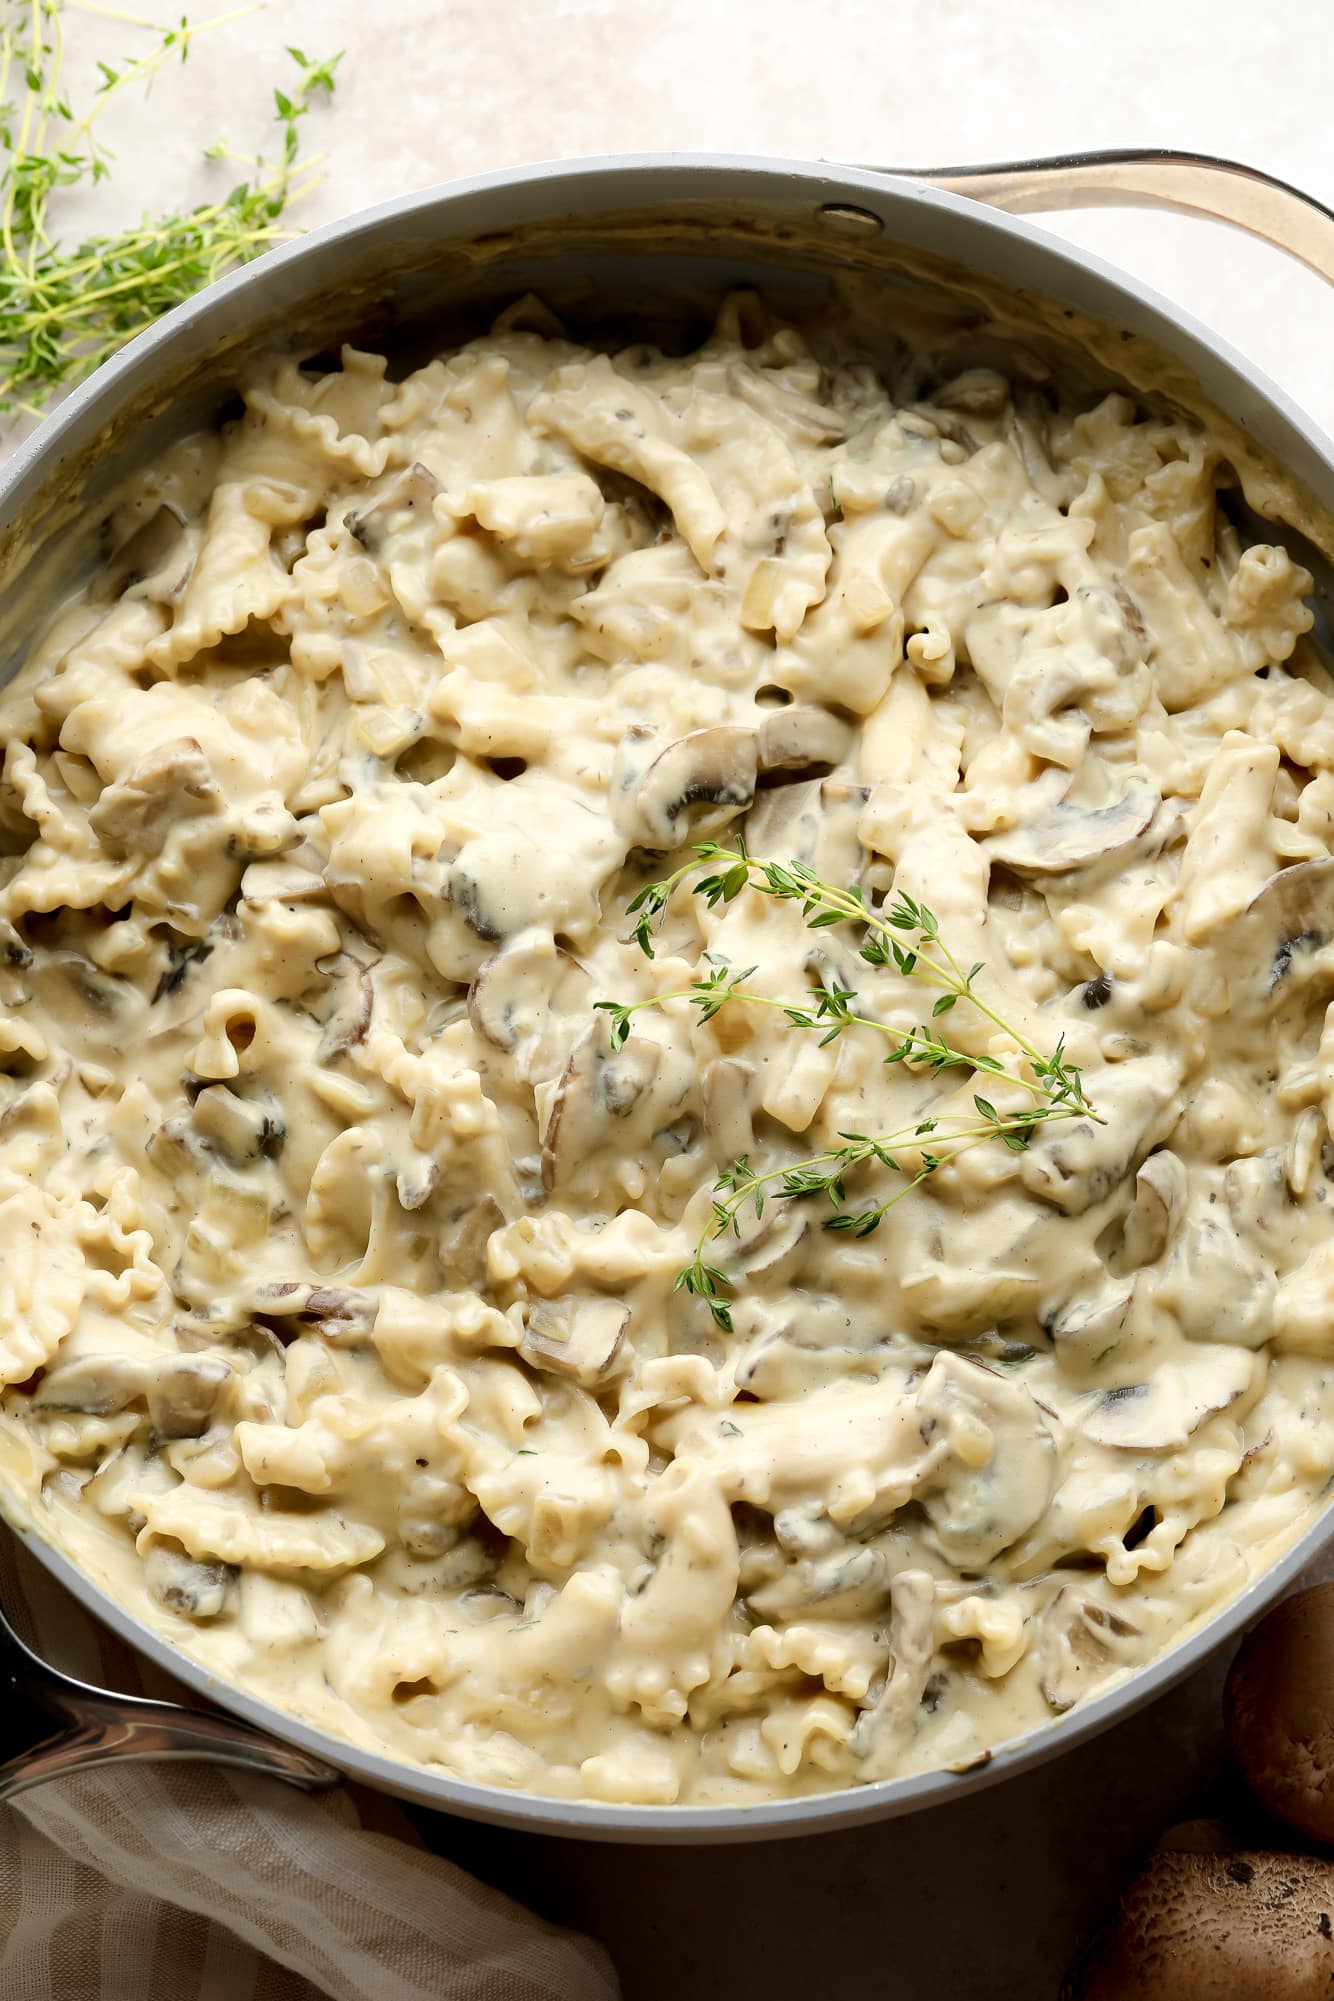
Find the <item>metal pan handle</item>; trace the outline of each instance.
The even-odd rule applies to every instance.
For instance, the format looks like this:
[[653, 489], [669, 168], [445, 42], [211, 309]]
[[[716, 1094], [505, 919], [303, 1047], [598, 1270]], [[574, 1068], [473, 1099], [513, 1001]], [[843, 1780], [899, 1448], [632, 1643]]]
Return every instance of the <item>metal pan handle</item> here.
[[1334, 285], [1334, 213], [1315, 197], [1273, 176], [1238, 162], [1184, 151], [1128, 149], [1077, 153], [1022, 161], [927, 169], [872, 166], [869, 171], [890, 173], [966, 196], [1013, 214], [1102, 207], [1158, 208], [1222, 221], [1276, 246]]

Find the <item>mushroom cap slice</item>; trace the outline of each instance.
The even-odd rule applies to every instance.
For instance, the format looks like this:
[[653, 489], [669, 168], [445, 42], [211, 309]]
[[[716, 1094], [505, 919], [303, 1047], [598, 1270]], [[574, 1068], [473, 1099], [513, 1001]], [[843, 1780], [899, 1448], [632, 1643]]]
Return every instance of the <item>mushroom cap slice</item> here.
[[1134, 1203], [1125, 1228], [1122, 1252], [1126, 1264], [1131, 1270], [1156, 1262], [1166, 1249], [1173, 1229], [1185, 1206], [1187, 1190], [1187, 1173], [1181, 1159], [1164, 1148], [1148, 1156], [1137, 1171]]
[[785, 861], [793, 859], [805, 862], [828, 882], [849, 882], [858, 879], [868, 858], [858, 835], [859, 819], [870, 795], [869, 788], [834, 777], [801, 779], [759, 790], [744, 829], [750, 854]]
[[527, 1311], [526, 1329], [518, 1352], [536, 1369], [571, 1376], [586, 1386], [604, 1381], [617, 1359], [629, 1320], [629, 1309], [623, 1301], [608, 1296], [564, 1297], [554, 1300], [533, 1300]]
[[483, 1191], [473, 1204], [451, 1219], [441, 1235], [438, 1252], [441, 1267], [447, 1278], [459, 1287], [481, 1287], [486, 1277], [486, 1250], [491, 1235], [506, 1224], [505, 1214], [492, 1194]]
[[390, 516], [399, 511], [429, 504], [442, 489], [439, 480], [422, 462], [415, 462], [390, 478], [365, 507], [344, 514], [344, 525], [353, 538], [371, 553], [378, 551], [382, 534]]
[[1205, 1420], [1242, 1399], [1253, 1388], [1264, 1365], [1251, 1350], [1223, 1344], [1195, 1344], [1188, 1364], [1160, 1363], [1149, 1380], [1105, 1391], [1080, 1420], [1081, 1435], [1099, 1444], [1123, 1450], [1155, 1452], [1179, 1449]]
[[133, 852], [159, 853], [175, 825], [201, 817], [216, 817], [222, 810], [222, 797], [206, 755], [197, 740], [187, 736], [153, 745], [130, 769], [105, 788], [89, 812], [88, 824], [111, 854], [121, 857]]
[[372, 1294], [296, 1281], [275, 1281], [257, 1287], [252, 1296], [252, 1311], [274, 1330], [284, 1347], [304, 1332], [313, 1332], [334, 1348], [361, 1347], [368, 1338], [376, 1316], [377, 1302]]
[[1251, 1630], [1233, 1662], [1226, 1685], [1224, 1711], [1228, 1740], [1251, 1789], [1264, 1806], [1314, 1840], [1334, 1843], [1334, 1582], [1311, 1587], [1284, 1601]]
[[662, 1054], [658, 1043], [631, 1034], [618, 1051], [612, 1049], [607, 1018], [599, 1014], [577, 1039], [555, 1089], [542, 1141], [542, 1181], [548, 1192], [566, 1179], [592, 1154], [614, 1137], [616, 1122], [627, 1117], [656, 1076]]
[[1224, 961], [1235, 993], [1258, 1001], [1273, 999], [1281, 990], [1296, 960], [1334, 940], [1334, 857], [1322, 857], [1279, 870], [1261, 886], [1243, 913], [1230, 925], [1217, 944], [1226, 948]]
[[754, 1143], [752, 1095], [757, 1073], [752, 1063], [733, 1056], [720, 1056], [711, 1060], [703, 1069], [701, 1086], [704, 1126], [719, 1160], [731, 1161], [752, 1150]]
[[152, 1356], [106, 1354], [85, 1356], [50, 1370], [33, 1396], [33, 1407], [105, 1415], [125, 1409], [138, 1398], [144, 1398], [153, 1431], [161, 1438], [196, 1437], [207, 1428], [224, 1387], [233, 1375], [231, 1363], [220, 1357], [189, 1353]]
[[488, 1041], [515, 1057], [516, 1069], [524, 1078], [534, 1075], [534, 1064], [540, 1064], [547, 1033], [554, 1019], [587, 1011], [590, 982], [587, 972], [570, 953], [555, 945], [548, 932], [536, 930], [518, 935], [485, 960], [474, 977], [468, 992], [468, 1013], [474, 1029]]
[[755, 1228], [749, 1230], [744, 1224], [741, 1240], [734, 1248], [733, 1261], [752, 1281], [762, 1279], [770, 1283], [789, 1276], [810, 1231], [810, 1219], [796, 1203], [773, 1203]]
[[971, 1570], [983, 1567], [1012, 1545], [1039, 1520], [1051, 1499], [1057, 1464], [1055, 1439], [1037, 1403], [1023, 1385], [973, 1360], [942, 1350], [935, 1358], [915, 1397], [925, 1440], [943, 1445], [946, 1453], [921, 1498], [941, 1550], [949, 1562]]
[[1093, 1294], [1074, 1298], [1063, 1307], [1050, 1327], [1060, 1359], [1077, 1360], [1095, 1367], [1121, 1340], [1136, 1297], [1136, 1281], [1111, 1279], [1101, 1285]]
[[1184, 1829], [1185, 1846], [1161, 1846], [1124, 1892], [1114, 1925], [1100, 1936], [1061, 1986], [1062, 2001], [1291, 2001], [1326, 2001], [1334, 1972], [1330, 1924], [1334, 1908], [1334, 1864], [1319, 1857], [1230, 1848]]
[[1056, 877], [1088, 870], [1098, 864], [1115, 864], [1147, 831], [1161, 802], [1157, 790], [1139, 780], [1133, 780], [1119, 799], [1102, 808], [1092, 809], [1061, 802], [1030, 823], [989, 837], [983, 845], [993, 861], [1026, 878]]
[[[187, 578], [191, 560], [189, 544], [185, 541], [186, 523], [182, 514], [170, 503], [163, 503], [114, 553], [96, 577], [89, 596], [94, 603], [111, 603], [136, 586], [152, 581], [156, 587], [141, 594], [157, 601], [178, 598]], [[165, 583], [159, 576], [179, 549], [180, 559]]]
[[1085, 1117], [1043, 1125], [1020, 1159], [1019, 1178], [1028, 1192], [1068, 1215], [1079, 1215], [1106, 1199], [1129, 1175], [1139, 1159], [1160, 1142], [1175, 1122], [1180, 1070], [1177, 1061], [1162, 1053], [1131, 1057], [1100, 1069], [1088, 1090], [1103, 1122]]
[[967, 1336], [1022, 1315], [1036, 1307], [1044, 1284], [1038, 1272], [1001, 1264], [975, 1267], [942, 1259], [926, 1262], [906, 1272], [899, 1282], [903, 1304], [922, 1328], [938, 1335]]
[[219, 1563], [200, 1563], [161, 1542], [150, 1546], [144, 1555], [144, 1582], [150, 1594], [159, 1604], [183, 1617], [198, 1620], [213, 1619], [224, 1609], [230, 1579], [227, 1565]]
[[719, 725], [690, 733], [665, 747], [647, 768], [632, 792], [629, 814], [633, 836], [641, 845], [656, 850], [670, 850], [688, 841], [718, 832], [739, 813], [748, 809], [754, 797], [757, 771], [755, 731], [745, 728]]
[[849, 725], [826, 710], [804, 705], [792, 705], [768, 713], [760, 724], [756, 736], [757, 761], [760, 770], [767, 773], [805, 770], [813, 766], [834, 766], [841, 762], [851, 744], [852, 732]]
[[1063, 1714], [1117, 1668], [1136, 1659], [1135, 1642], [1143, 1638], [1140, 1627], [1099, 1601], [1090, 1591], [1071, 1586], [1061, 1589], [1042, 1618], [1039, 1648], [1042, 1694], [1052, 1709]]

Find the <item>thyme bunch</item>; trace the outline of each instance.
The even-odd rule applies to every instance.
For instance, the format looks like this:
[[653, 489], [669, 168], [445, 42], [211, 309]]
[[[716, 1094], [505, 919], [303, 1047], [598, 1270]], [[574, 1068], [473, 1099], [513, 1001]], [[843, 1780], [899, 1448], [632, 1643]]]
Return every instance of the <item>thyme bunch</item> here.
[[[196, 37], [252, 11], [248, 6], [192, 25], [185, 16], [165, 27], [84, 0], [0, 0], [0, 298], [0, 410], [36, 412], [55, 389], [79, 378], [195, 291], [294, 233], [279, 226], [287, 206], [308, 184], [316, 162], [300, 163], [300, 124], [315, 98], [332, 94], [339, 55], [318, 61], [289, 46], [298, 74], [290, 88], [273, 93], [280, 140], [277, 157], [241, 161], [249, 173], [222, 198], [68, 245], [59, 236], [52, 200], [68, 190], [95, 187], [111, 175], [113, 156], [96, 129], [101, 113], [124, 90], [149, 83], [166, 62], [187, 60]], [[65, 88], [66, 14], [69, 9], [122, 22], [152, 37], [143, 52], [117, 63], [98, 62], [98, 79], [85, 110], [76, 110]], [[235, 158], [220, 143], [208, 150], [212, 160]]]

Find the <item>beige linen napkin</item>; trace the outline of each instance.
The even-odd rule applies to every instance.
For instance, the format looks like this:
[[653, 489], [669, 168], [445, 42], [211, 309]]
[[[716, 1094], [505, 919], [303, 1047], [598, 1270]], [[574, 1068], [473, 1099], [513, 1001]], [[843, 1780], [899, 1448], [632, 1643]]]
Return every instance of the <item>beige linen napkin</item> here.
[[[378, 2001], [617, 2001], [619, 1986], [605, 1953], [593, 1941], [551, 1926], [420, 1846], [407, 1820], [382, 1796], [355, 1788], [311, 1797], [275, 1781], [201, 1764], [128, 1764], [55, 1780], [0, 1807], [0, 1994], [4, 2001]], [[0, 1596], [15, 1627], [47, 1660], [86, 1679], [129, 1692], [189, 1700], [187, 1695], [113, 1639], [0, 1528]]]

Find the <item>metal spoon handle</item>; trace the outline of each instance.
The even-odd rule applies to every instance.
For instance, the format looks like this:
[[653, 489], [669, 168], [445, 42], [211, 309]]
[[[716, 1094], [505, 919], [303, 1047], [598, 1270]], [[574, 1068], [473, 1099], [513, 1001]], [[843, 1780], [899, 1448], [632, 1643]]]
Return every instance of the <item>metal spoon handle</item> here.
[[0, 1766], [0, 1801], [72, 1772], [132, 1760], [207, 1762], [277, 1777], [304, 1790], [321, 1790], [340, 1783], [342, 1775], [320, 1761], [234, 1721], [177, 1706], [109, 1696], [96, 1703], [89, 1696], [79, 1706], [83, 1713], [66, 1727]]
[[1334, 212], [1310, 194], [1260, 170], [1235, 161], [1182, 151], [1127, 149], [1076, 153], [1021, 161], [923, 169], [871, 166], [870, 171], [890, 173], [969, 197], [1014, 214], [1100, 207], [1136, 207], [1164, 209], [1223, 221], [1279, 248], [1334, 285]]
[[318, 1790], [340, 1784], [343, 1775], [330, 1765], [228, 1716], [95, 1688], [62, 1673], [31, 1652], [0, 1612], [0, 1710], [14, 1754], [0, 1766], [0, 1801], [67, 1773], [130, 1759], [205, 1761], [277, 1777], [306, 1790]]

